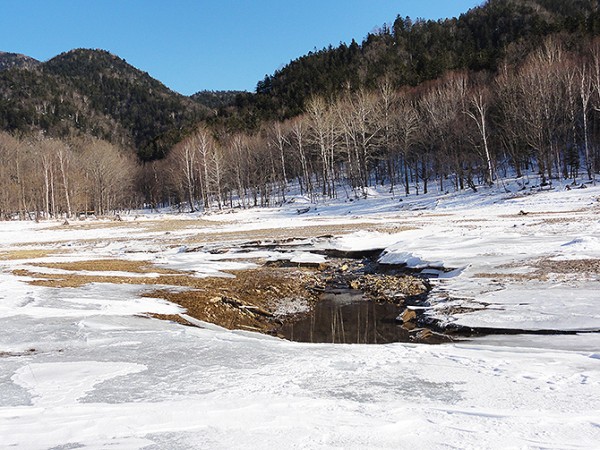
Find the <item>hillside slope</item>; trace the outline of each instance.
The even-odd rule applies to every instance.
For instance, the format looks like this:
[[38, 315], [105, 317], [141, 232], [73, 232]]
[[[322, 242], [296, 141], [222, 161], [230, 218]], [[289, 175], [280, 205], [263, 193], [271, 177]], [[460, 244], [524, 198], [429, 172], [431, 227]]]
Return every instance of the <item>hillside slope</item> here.
[[253, 113], [262, 112], [266, 116], [272, 115], [294, 116], [303, 110], [306, 99], [317, 94], [335, 98], [341, 91], [374, 87], [385, 76], [397, 87], [407, 85], [415, 86], [425, 81], [435, 79], [452, 70], [494, 70], [502, 59], [512, 54], [516, 57], [542, 42], [544, 37], [552, 33], [561, 32], [584, 34], [600, 34], [600, 16], [597, 0], [490, 0], [481, 6], [472, 9], [458, 17], [439, 21], [404, 18], [399, 15], [391, 25], [385, 25], [376, 32], [368, 34], [361, 44], [354, 41], [307, 54], [298, 58], [258, 83], [256, 97], [249, 103]]
[[307, 99], [317, 95], [330, 99], [363, 87], [371, 90], [386, 77], [395, 87], [412, 86], [441, 77], [450, 70], [495, 71], [500, 61], [518, 62], [551, 33], [569, 34], [575, 46], [581, 36], [600, 34], [600, 16], [597, 0], [490, 0], [456, 18], [436, 21], [413, 20], [399, 16], [390, 24], [367, 36], [361, 43], [354, 42], [307, 53], [257, 83], [256, 93], [221, 91], [201, 91], [190, 97], [180, 95], [118, 57], [102, 50], [73, 49], [41, 64], [23, 55], [0, 53], [0, 129], [22, 133], [42, 131], [51, 136], [65, 137], [77, 134], [90, 134], [136, 150], [139, 159], [146, 161], [160, 159], [200, 121], [207, 120], [211, 125], [232, 131], [257, 131], [267, 120], [282, 120], [302, 113]]
[[132, 66], [122, 59], [103, 50], [78, 49], [67, 52], [34, 67], [20, 68], [16, 67], [0, 72], [0, 128], [25, 132], [38, 129], [62, 137], [79, 132], [92, 134], [124, 146], [135, 147], [141, 160], [152, 160], [164, 156], [170, 147], [180, 139], [186, 129], [205, 117], [209, 110], [198, 102], [172, 91], [158, 81]]
[[25, 55], [21, 54], [5, 52], [0, 52], [0, 71], [6, 70], [14, 67], [21, 68], [29, 68], [37, 66], [40, 62], [35, 59]]

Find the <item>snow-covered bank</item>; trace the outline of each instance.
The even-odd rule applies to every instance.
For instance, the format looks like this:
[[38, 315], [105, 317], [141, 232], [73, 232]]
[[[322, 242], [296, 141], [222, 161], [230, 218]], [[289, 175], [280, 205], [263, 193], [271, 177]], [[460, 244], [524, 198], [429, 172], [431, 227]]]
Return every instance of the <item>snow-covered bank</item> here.
[[[257, 259], [281, 259], [278, 251], [210, 252], [220, 243], [302, 236], [301, 249], [290, 257], [300, 261], [324, 261], [310, 250], [335, 248], [346, 251], [385, 248], [382, 262], [408, 264], [441, 275], [434, 283], [430, 316], [473, 327], [580, 330], [600, 328], [600, 240], [600, 187], [521, 195], [493, 191], [403, 198], [402, 202], [383, 194], [364, 200], [313, 205], [309, 212], [298, 215], [294, 204], [186, 220], [179, 217], [124, 218], [124, 223], [97, 226], [92, 221], [64, 227], [57, 223], [0, 223], [0, 425], [3, 446], [28, 449], [67, 448], [150, 448], [596, 448], [600, 438], [600, 339], [597, 333], [562, 336], [490, 336], [468, 342], [439, 346], [396, 344], [373, 346], [292, 343], [247, 332], [233, 332], [214, 327], [201, 329], [135, 316], [141, 313], [178, 314], [182, 308], [162, 300], [139, 297], [152, 273], [130, 274], [131, 284], [96, 283], [66, 288], [34, 286], [11, 271], [24, 268], [40, 275], [71, 276], [75, 271], [38, 266], [42, 263], [117, 258], [132, 261], [149, 261], [162, 268], [191, 270], [196, 277], [251, 267]], [[164, 232], [156, 223], [182, 222]], [[122, 270], [103, 274], [122, 278]], [[98, 271], [83, 271], [86, 276], [98, 275]]]
[[[2, 406], [0, 410], [0, 431], [5, 445], [19, 444], [23, 448], [48, 448], [69, 443], [97, 447], [136, 448], [154, 444], [156, 448], [205, 448], [342, 447], [346, 448], [517, 447], [593, 447], [600, 438], [600, 400], [596, 394], [600, 384], [599, 353], [492, 348], [471, 345], [431, 346], [390, 345], [380, 346], [305, 345], [252, 336], [246, 333], [193, 329], [147, 319], [98, 317], [89, 319], [52, 321], [49, 325], [53, 331], [62, 333], [61, 348], [43, 347], [34, 355], [2, 359]], [[36, 327], [29, 318], [22, 325]]]

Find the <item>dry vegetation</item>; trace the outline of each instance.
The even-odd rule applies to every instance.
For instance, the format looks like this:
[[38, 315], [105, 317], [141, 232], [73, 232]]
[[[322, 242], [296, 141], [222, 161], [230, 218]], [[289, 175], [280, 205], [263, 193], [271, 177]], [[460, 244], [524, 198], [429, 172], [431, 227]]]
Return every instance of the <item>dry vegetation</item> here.
[[170, 219], [165, 219], [161, 218], [160, 220], [142, 221], [133, 223], [144, 228], [144, 231], [157, 233], [164, 232], [171, 232], [184, 230], [203, 229], [218, 229], [218, 227], [223, 225], [223, 223], [217, 221], [198, 219], [180, 219], [176, 220]]
[[[180, 305], [187, 310], [187, 314], [195, 318], [220, 325], [230, 329], [245, 329], [271, 333], [276, 333], [281, 323], [275, 312], [282, 299], [286, 299], [292, 302], [301, 299], [311, 302], [316, 300], [315, 294], [308, 289], [312, 282], [312, 274], [310, 270], [304, 269], [276, 268], [260, 268], [258, 269], [236, 272], [235, 278], [209, 278], [201, 279], [194, 290], [177, 291], [162, 289], [145, 294], [150, 297], [159, 297]], [[182, 322], [179, 318], [157, 316]]]
[[97, 260], [92, 260], [65, 262], [52, 263], [32, 264], [32, 266], [71, 271], [100, 271], [129, 272], [139, 274], [156, 273], [168, 275], [179, 275], [183, 273], [159, 267], [147, 261], [136, 261], [117, 259], [99, 259]]
[[600, 259], [559, 260], [543, 259], [538, 261], [536, 265], [540, 271], [547, 273], [564, 274], [581, 274], [600, 275]]
[[[239, 230], [231, 231], [222, 231], [214, 230], [191, 236], [183, 237], [182, 243], [190, 245], [204, 243], [227, 242], [238, 240], [248, 241], [251, 240], [283, 240], [291, 238], [298, 239], [344, 235], [355, 231], [376, 229], [381, 227], [372, 223], [357, 222], [357, 223], [334, 225], [306, 225], [296, 228], [270, 228], [251, 230], [240, 232]], [[402, 228], [396, 227], [396, 232], [411, 228]]]
[[[155, 286], [160, 287], [143, 295], [149, 297], [159, 297], [180, 305], [186, 309], [187, 314], [197, 319], [217, 324], [232, 329], [248, 329], [265, 332], [274, 332], [280, 323], [275, 316], [275, 311], [282, 299], [294, 300], [299, 299], [312, 301], [316, 298], [307, 286], [314, 284], [313, 273], [309, 269], [263, 267], [252, 270], [236, 271], [235, 276], [203, 278], [194, 277], [192, 273], [166, 269], [158, 267], [149, 262], [111, 259], [72, 262], [35, 264], [31, 270], [19, 269], [13, 270], [14, 275], [30, 277], [32, 285], [57, 288], [78, 287], [91, 283], [107, 283]], [[110, 272], [127, 272], [135, 274], [145, 274], [158, 273], [158, 277], [135, 277], [104, 275], [88, 275], [82, 271]], [[189, 324], [188, 320], [176, 315], [162, 315], [150, 314], [154, 317]], [[66, 270], [74, 273], [36, 273], [34, 267]]]
[[[496, 279], [510, 281], [547, 281], [551, 274], [572, 277], [579, 279], [584, 275], [590, 276], [596, 276], [600, 275], [600, 259], [555, 260], [544, 258], [531, 262], [528, 266], [532, 268], [532, 271], [527, 273], [478, 273], [474, 275], [475, 277]], [[521, 265], [513, 264], [501, 266], [501, 268], [510, 268], [521, 267]]]
[[58, 250], [50, 249], [16, 249], [18, 250], [10, 249], [12, 250], [4, 251], [0, 252], [0, 260], [5, 261], [11, 261], [43, 258], [60, 252]]

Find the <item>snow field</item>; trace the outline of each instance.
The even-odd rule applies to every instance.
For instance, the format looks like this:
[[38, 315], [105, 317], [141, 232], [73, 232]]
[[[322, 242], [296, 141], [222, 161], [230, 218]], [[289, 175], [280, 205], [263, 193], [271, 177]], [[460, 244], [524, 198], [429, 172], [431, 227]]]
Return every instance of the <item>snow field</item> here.
[[382, 262], [455, 269], [434, 282], [430, 315], [463, 325], [505, 328], [583, 330], [600, 329], [600, 280], [597, 272], [577, 273], [544, 271], [539, 277], [538, 261], [600, 260], [600, 188], [547, 192], [521, 197], [492, 190], [479, 193], [409, 197], [400, 202], [382, 194], [366, 200], [321, 204], [299, 216], [294, 205], [206, 217], [215, 221], [215, 229], [188, 227], [168, 235], [132, 227], [128, 216], [122, 226], [84, 229], [61, 227], [59, 223], [0, 223], [0, 253], [26, 248], [45, 248], [57, 251], [49, 257], [0, 261], [0, 435], [6, 448], [41, 449], [66, 447], [135, 449], [238, 448], [596, 448], [600, 438], [600, 341], [597, 333], [560, 336], [493, 336], [442, 346], [399, 344], [372, 346], [293, 343], [247, 332], [232, 332], [213, 326], [195, 328], [137, 316], [142, 313], [183, 314], [182, 308], [159, 299], [142, 298], [144, 273], [138, 285], [95, 283], [75, 288], [53, 288], [27, 285], [28, 278], [12, 275], [12, 269], [27, 268], [42, 275], [47, 270], [34, 263], [110, 258], [146, 260], [165, 268], [193, 270], [197, 276], [224, 275], [224, 271], [253, 267], [255, 258], [280, 259], [278, 252], [219, 254], [181, 249], [180, 238], [226, 230], [239, 232], [239, 240], [253, 230], [298, 229], [308, 225], [371, 223], [373, 228], [322, 240], [309, 240], [294, 257], [299, 262], [323, 262], [311, 249], [329, 247], [347, 250], [386, 249]]

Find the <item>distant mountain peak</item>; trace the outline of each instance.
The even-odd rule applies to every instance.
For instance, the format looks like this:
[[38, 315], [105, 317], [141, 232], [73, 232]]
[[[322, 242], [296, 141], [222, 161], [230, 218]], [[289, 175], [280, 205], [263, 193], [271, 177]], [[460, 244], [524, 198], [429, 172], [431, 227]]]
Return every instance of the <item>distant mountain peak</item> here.
[[0, 73], [0, 99], [6, 99], [4, 103], [0, 102], [0, 128], [25, 132], [44, 130], [48, 135], [61, 136], [81, 133], [89, 134], [136, 149], [141, 160], [151, 160], [163, 157], [173, 145], [181, 139], [185, 132], [209, 114], [210, 110], [200, 103], [173, 91], [147, 73], [136, 68], [123, 59], [104, 50], [90, 49], [75, 49], [60, 54], [43, 63], [39, 63], [35, 71], [6, 70]]
[[6, 70], [12, 68], [31, 68], [36, 66], [40, 64], [40, 61], [25, 55], [16, 53], [4, 52], [0, 52], [0, 71]]

